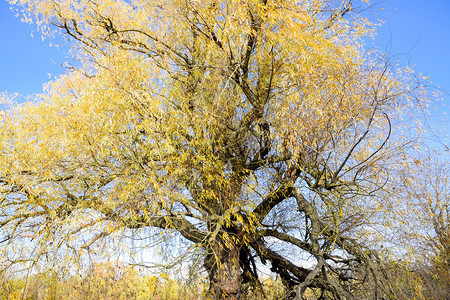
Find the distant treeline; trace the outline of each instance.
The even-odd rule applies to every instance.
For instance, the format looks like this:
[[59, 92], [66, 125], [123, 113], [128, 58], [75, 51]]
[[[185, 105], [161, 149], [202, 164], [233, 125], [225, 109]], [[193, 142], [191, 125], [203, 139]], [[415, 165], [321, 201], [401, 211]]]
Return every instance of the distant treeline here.
[[[113, 300], [128, 299], [136, 300], [147, 299], [158, 300], [181, 299], [185, 300], [208, 299], [209, 282], [206, 277], [194, 280], [179, 280], [171, 279], [165, 272], [158, 275], [143, 275], [134, 267], [115, 262], [95, 264], [84, 276], [79, 275], [63, 276], [55, 272], [48, 272], [19, 277], [0, 273], [0, 300], [28, 299], [33, 300], [52, 300], [56, 299], [73, 300], [83, 299], [88, 300], [100, 299]], [[392, 271], [397, 279], [397, 287], [403, 290], [403, 294], [408, 294], [415, 299], [445, 299], [450, 293], [450, 284], [448, 276], [448, 268], [436, 268], [436, 266], [424, 266], [408, 267], [409, 271], [405, 272], [406, 268], [400, 264], [392, 264]], [[246, 286], [241, 299], [265, 299], [269, 300], [282, 299], [289, 299], [281, 279], [269, 278], [262, 281], [262, 286]], [[320, 299], [320, 290], [308, 289], [303, 299]]]

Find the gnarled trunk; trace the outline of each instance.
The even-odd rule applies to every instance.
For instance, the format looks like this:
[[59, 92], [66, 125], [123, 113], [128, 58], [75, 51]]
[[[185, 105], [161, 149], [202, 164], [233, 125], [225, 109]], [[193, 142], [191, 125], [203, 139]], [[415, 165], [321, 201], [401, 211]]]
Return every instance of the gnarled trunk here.
[[204, 265], [209, 274], [210, 282], [210, 293], [213, 295], [214, 299], [239, 299], [241, 294], [241, 276], [239, 258], [240, 247], [236, 245], [227, 245], [222, 241], [218, 242], [211, 246], [205, 259]]

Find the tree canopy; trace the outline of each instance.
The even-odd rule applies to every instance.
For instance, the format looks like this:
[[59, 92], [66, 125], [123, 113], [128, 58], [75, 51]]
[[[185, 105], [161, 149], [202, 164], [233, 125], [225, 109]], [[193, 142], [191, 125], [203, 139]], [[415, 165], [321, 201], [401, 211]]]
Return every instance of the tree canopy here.
[[[287, 297], [301, 297], [308, 287], [331, 299], [371, 298], [382, 299], [399, 293], [391, 280], [377, 242], [388, 234], [394, 214], [403, 208], [401, 200], [391, 196], [397, 169], [407, 148], [413, 146], [410, 129], [405, 127], [408, 112], [415, 111], [427, 97], [421, 85], [409, 68], [402, 68], [384, 54], [365, 48], [364, 42], [375, 29], [359, 12], [366, 8], [366, 3], [348, 0], [249, 0], [205, 1], [183, 0], [10, 0], [12, 4], [20, 4], [27, 20], [33, 20], [44, 34], [64, 34], [71, 46], [73, 59], [66, 73], [48, 84], [46, 92], [35, 102], [2, 111], [0, 134], [0, 246], [3, 266], [75, 258], [94, 250], [102, 240], [123, 233], [153, 236], [155, 228], [166, 234], [177, 234], [186, 241], [186, 251], [200, 256], [211, 283], [210, 294], [218, 299], [236, 299], [244, 296], [247, 289], [260, 290], [260, 266], [265, 265], [282, 279], [288, 291]], [[306, 257], [314, 263], [305, 266]]]

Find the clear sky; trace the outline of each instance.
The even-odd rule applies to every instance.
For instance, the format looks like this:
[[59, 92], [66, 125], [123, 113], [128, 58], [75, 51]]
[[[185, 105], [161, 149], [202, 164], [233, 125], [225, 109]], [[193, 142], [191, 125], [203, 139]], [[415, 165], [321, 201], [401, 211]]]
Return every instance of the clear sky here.
[[41, 93], [43, 84], [49, 80], [49, 74], [55, 76], [64, 72], [64, 68], [56, 64], [64, 62], [66, 53], [61, 49], [59, 50], [55, 47], [49, 47], [51, 40], [46, 40], [42, 41], [40, 33], [36, 29], [36, 25], [31, 25], [21, 22], [19, 17], [15, 17], [14, 12], [10, 10], [9, 4], [4, 0], [0, 0], [0, 92], [18, 93], [24, 96], [35, 93]]
[[376, 17], [384, 20], [384, 24], [379, 28], [375, 42], [379, 48], [387, 51], [392, 54], [402, 54], [405, 62], [413, 66], [416, 71], [430, 78], [432, 85], [442, 90], [443, 100], [430, 106], [429, 116], [425, 116], [422, 120], [426, 129], [431, 128], [428, 137], [428, 143], [432, 143], [436, 149], [440, 149], [444, 160], [450, 161], [450, 56], [450, 0], [430, 0], [426, 1], [416, 0], [380, 0], [378, 6], [385, 8], [376, 10]]
[[[450, 0], [430, 0], [426, 1], [418, 0], [383, 0], [377, 5], [385, 9], [376, 9], [376, 16], [385, 21], [379, 30], [375, 41], [382, 49], [386, 49], [392, 54], [405, 54], [410, 58], [410, 62], [418, 72], [431, 77], [432, 85], [439, 86], [450, 94]], [[448, 95], [446, 99], [450, 99]]]
[[[390, 53], [406, 53], [409, 57], [416, 70], [431, 77], [433, 84], [440, 87], [444, 90], [450, 92], [450, 0], [380, 0], [372, 0], [371, 3], [378, 2], [378, 7], [384, 7], [384, 10], [374, 9], [375, 17], [386, 21], [379, 31], [375, 41], [380, 49], [388, 49]], [[41, 40], [40, 34], [36, 30], [35, 26], [22, 23], [9, 8], [9, 4], [4, 0], [0, 0], [0, 92], [7, 91], [11, 93], [17, 92], [21, 95], [25, 95], [42, 92], [42, 85], [49, 80], [49, 76], [56, 76], [65, 70], [57, 64], [65, 61], [65, 50], [49, 46], [51, 40]], [[449, 102], [450, 97], [446, 96], [445, 102]]]

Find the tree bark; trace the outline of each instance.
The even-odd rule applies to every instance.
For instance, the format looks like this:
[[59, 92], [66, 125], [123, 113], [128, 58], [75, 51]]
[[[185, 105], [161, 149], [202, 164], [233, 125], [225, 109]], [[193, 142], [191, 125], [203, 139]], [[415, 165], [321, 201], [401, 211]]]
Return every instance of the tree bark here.
[[241, 291], [241, 275], [239, 259], [240, 247], [236, 245], [230, 245], [221, 241], [217, 242], [211, 246], [205, 258], [204, 265], [209, 274], [210, 282], [210, 292], [214, 299], [240, 299]]

